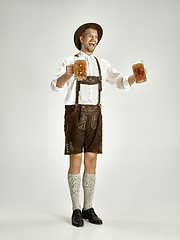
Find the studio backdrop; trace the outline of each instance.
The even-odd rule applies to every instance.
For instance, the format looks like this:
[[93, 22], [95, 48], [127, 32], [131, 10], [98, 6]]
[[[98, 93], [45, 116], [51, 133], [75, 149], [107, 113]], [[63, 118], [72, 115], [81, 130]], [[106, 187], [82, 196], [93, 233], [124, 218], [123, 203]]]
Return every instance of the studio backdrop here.
[[95, 52], [95, 56], [107, 59], [110, 63], [124, 75], [132, 75], [131, 62], [142, 58], [147, 70], [147, 82], [139, 84], [134, 84], [129, 91], [121, 90], [105, 82], [103, 92], [103, 154], [98, 157], [97, 170], [97, 185], [94, 200], [101, 210], [105, 207], [110, 212], [109, 205], [125, 216], [138, 212], [142, 218], [144, 214], [167, 221], [175, 221], [179, 218], [180, 188], [180, 141], [179, 137], [180, 132], [179, 61], [180, 18], [179, 14], [180, 2], [175, 0], [155, 1], [131, 0], [123, 1], [113, 0], [109, 2], [99, 1], [42, 1], [0, 0], [1, 31], [0, 86], [0, 105], [1, 111], [0, 130], [0, 203], [2, 207], [21, 206], [34, 207], [44, 209], [63, 209], [70, 211], [71, 205], [67, 181], [67, 175], [69, 160], [64, 154], [64, 99], [66, 95], [66, 87], [59, 92], [53, 92], [49, 84], [58, 71], [60, 65], [66, 57], [76, 54], [77, 50], [73, 42], [73, 34], [80, 25], [87, 22], [97, 22], [103, 27], [104, 33], [103, 37]]

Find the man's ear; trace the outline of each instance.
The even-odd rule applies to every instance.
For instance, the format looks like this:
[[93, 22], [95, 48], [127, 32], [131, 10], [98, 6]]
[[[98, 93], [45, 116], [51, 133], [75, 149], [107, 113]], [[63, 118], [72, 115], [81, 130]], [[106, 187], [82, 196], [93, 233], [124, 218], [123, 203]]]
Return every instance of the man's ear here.
[[80, 36], [80, 38], [79, 38], [81, 43], [82, 43], [83, 37], [84, 36]]

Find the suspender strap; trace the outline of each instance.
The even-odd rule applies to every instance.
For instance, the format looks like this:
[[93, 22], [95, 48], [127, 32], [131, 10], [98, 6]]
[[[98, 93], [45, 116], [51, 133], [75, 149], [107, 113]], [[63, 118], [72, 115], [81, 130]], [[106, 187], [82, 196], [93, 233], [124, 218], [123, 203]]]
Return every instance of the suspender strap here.
[[80, 86], [80, 81], [77, 81], [76, 79], [76, 96], [75, 105], [78, 105], [79, 96]]
[[95, 57], [97, 64], [99, 73], [99, 77], [101, 77], [100, 81], [101, 79], [102, 81], [101, 70], [100, 65], [98, 59]]
[[100, 65], [98, 59], [95, 57], [97, 64], [99, 72], [99, 82], [98, 86], [99, 90], [98, 93], [99, 91], [98, 98], [98, 105], [100, 105], [101, 96], [102, 86], [102, 78]]

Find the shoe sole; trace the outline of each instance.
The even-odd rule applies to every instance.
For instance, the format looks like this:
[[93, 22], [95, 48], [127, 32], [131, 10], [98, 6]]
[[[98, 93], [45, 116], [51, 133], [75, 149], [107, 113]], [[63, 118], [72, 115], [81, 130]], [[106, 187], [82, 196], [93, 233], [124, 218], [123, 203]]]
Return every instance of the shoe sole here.
[[89, 220], [88, 221], [93, 224], [99, 225], [103, 224], [103, 222], [97, 223], [92, 222], [87, 216], [83, 215], [82, 214], [82, 218], [85, 220]]
[[104, 223], [100, 222], [102, 223], [95, 223], [91, 221], [88, 219], [90, 223], [97, 225], [102, 225]]
[[75, 224], [77, 223], [72, 222], [72, 225], [76, 227], [83, 227], [84, 226], [84, 222], [82, 225]]

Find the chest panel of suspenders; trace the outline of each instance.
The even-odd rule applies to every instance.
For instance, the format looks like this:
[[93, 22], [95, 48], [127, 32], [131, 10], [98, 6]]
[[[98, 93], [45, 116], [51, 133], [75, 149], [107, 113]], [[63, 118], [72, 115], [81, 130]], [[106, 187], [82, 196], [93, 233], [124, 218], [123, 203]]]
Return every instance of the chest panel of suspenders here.
[[[76, 97], [75, 104], [78, 105], [79, 103], [79, 97], [80, 85], [82, 84], [93, 85], [98, 84], [98, 105], [100, 105], [101, 94], [102, 88], [102, 78], [100, 65], [98, 59], [95, 57], [97, 63], [99, 74], [98, 78], [97, 76], [87, 76], [87, 79], [85, 80], [80, 81], [76, 81]], [[76, 54], [75, 56], [77, 56]]]

